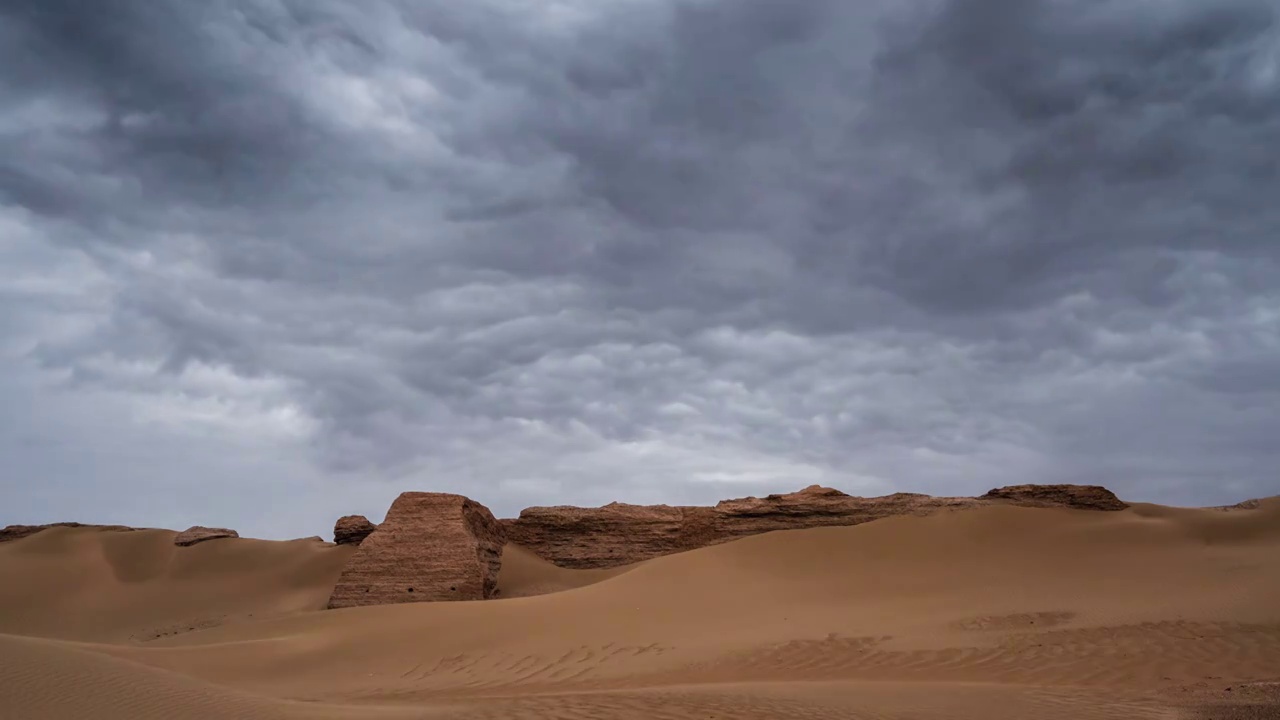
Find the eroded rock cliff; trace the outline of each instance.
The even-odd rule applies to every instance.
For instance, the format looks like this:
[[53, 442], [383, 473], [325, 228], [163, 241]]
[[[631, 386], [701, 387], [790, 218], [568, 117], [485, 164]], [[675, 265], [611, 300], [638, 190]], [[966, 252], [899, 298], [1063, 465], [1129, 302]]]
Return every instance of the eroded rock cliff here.
[[515, 519], [503, 520], [509, 540], [564, 568], [609, 568], [767, 532], [827, 526], [848, 526], [896, 515], [922, 515], [937, 511], [997, 504], [1011, 504], [1044, 507], [1069, 507], [1088, 510], [1119, 510], [1128, 507], [1108, 490], [1095, 486], [1050, 485], [1046, 486], [1022, 485], [996, 489], [981, 497], [936, 497], [908, 492], [869, 498], [850, 496], [840, 491], [815, 485], [793, 493], [725, 500], [714, 506], [642, 506], [614, 503], [598, 508], [560, 506], [527, 508]]
[[515, 519], [503, 521], [510, 540], [565, 568], [598, 568], [613, 567], [724, 542], [741, 537], [778, 530], [854, 525], [892, 515], [926, 513], [945, 508], [970, 507], [987, 503], [973, 498], [952, 498], [903, 493], [875, 498], [854, 497], [832, 488], [812, 486], [798, 492], [722, 501], [713, 507], [695, 506], [639, 506], [614, 503], [596, 509], [564, 506], [527, 508]]

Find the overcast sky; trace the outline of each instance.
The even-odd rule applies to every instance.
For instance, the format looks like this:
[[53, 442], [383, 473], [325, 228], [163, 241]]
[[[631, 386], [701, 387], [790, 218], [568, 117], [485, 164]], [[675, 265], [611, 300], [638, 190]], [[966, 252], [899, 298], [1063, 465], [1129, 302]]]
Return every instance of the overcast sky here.
[[410, 489], [464, 492], [507, 517], [532, 504], [701, 503], [822, 483], [853, 493], [972, 494], [1013, 482], [1101, 482], [1128, 499], [1203, 506], [1280, 493], [1280, 11], [1275, 0], [334, 0], [0, 0], [0, 523], [82, 520], [180, 528], [197, 523], [229, 526], [259, 538], [328, 534], [337, 515], [360, 511], [379, 521], [395, 494]]

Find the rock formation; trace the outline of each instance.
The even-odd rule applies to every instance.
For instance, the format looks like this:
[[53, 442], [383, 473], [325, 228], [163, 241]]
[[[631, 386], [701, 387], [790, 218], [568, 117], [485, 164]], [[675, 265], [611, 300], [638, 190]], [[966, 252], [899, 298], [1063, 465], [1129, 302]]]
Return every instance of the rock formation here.
[[116, 532], [126, 532], [138, 530], [139, 528], [117, 525], [105, 525], [87, 524], [76, 522], [61, 522], [41, 525], [10, 525], [0, 529], [0, 543], [18, 540], [48, 529], [61, 527], [72, 528], [91, 528], [103, 531]]
[[[1256, 510], [1261, 508], [1268, 499], [1264, 498], [1254, 498], [1231, 505], [1213, 507], [1212, 509], [1223, 511], [1246, 510]], [[1280, 499], [1280, 495], [1276, 497], [1271, 499]]]
[[876, 498], [854, 497], [830, 488], [812, 486], [798, 492], [722, 501], [713, 507], [689, 506], [641, 506], [613, 503], [600, 508], [556, 507], [535, 507], [524, 510], [517, 519], [503, 521], [509, 540], [564, 568], [602, 568], [618, 566], [776, 530], [854, 525], [892, 515], [928, 513], [940, 509], [970, 507], [988, 503], [972, 498], [952, 498], [902, 493]]
[[392, 505], [377, 531], [367, 536], [348, 561], [330, 598], [329, 608], [425, 601], [489, 599], [495, 595], [505, 536], [502, 526], [484, 506], [463, 496], [443, 493], [408, 492], [400, 495]]
[[1042, 507], [1067, 507], [1091, 510], [1121, 510], [1128, 506], [1103, 487], [1066, 485], [1040, 486], [1029, 485], [996, 489], [981, 498], [943, 497], [906, 493], [870, 498], [855, 497], [830, 488], [811, 486], [799, 492], [722, 501], [713, 507], [685, 506], [640, 506], [615, 503], [598, 508], [560, 507], [535, 507], [524, 510], [517, 519], [503, 520], [509, 540], [560, 566], [570, 568], [605, 568], [623, 565], [771, 531], [829, 526], [850, 526], [894, 515], [921, 515], [942, 510], [1001, 504], [1012, 504]]
[[238, 533], [234, 530], [223, 528], [212, 528], [200, 526], [194, 526], [174, 536], [174, 544], [181, 547], [185, 547], [212, 540], [226, 538], [239, 538]]
[[713, 509], [715, 542], [782, 529], [793, 529], [824, 526], [849, 526], [894, 515], [924, 515], [936, 510], [973, 507], [982, 503], [972, 498], [940, 497], [909, 493], [898, 493], [882, 497], [866, 498], [850, 496], [838, 490], [815, 485], [794, 493], [768, 496], [762, 499], [751, 497], [720, 502]]
[[1104, 511], [1119, 511], [1130, 507], [1107, 488], [1100, 486], [1062, 485], [1017, 485], [993, 489], [981, 497], [985, 500], [1004, 500], [1014, 504], [1032, 507], [1064, 507], [1080, 509]]
[[376, 530], [378, 526], [372, 523], [365, 517], [361, 515], [349, 515], [341, 518], [335, 523], [334, 532], [334, 542], [339, 545], [352, 544], [358, 545], [370, 534]]
[[614, 502], [596, 509], [569, 506], [535, 507], [524, 509], [516, 520], [502, 520], [509, 540], [562, 567], [571, 568], [599, 568], [612, 567], [682, 551], [694, 546], [687, 539], [685, 528], [685, 513], [711, 509], [666, 506], [640, 506]]

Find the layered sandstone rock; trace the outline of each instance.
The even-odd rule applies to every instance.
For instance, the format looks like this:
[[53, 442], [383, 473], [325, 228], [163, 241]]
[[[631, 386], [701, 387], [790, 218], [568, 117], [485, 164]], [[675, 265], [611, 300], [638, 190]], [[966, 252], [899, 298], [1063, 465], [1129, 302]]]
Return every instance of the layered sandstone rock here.
[[876, 498], [854, 497], [830, 488], [812, 486], [798, 492], [723, 501], [713, 507], [687, 506], [639, 506], [614, 503], [600, 508], [556, 507], [536, 507], [523, 510], [517, 519], [503, 521], [509, 539], [559, 566], [571, 568], [602, 568], [618, 566], [776, 530], [854, 525], [892, 515], [923, 514], [946, 508], [970, 507], [988, 503], [974, 498], [952, 498], [902, 493]]
[[229, 538], [239, 538], [238, 533], [234, 530], [223, 528], [214, 528], [199, 526], [194, 526], [174, 536], [174, 544], [183, 547], [190, 546], [211, 540]]
[[349, 515], [341, 518], [335, 523], [334, 532], [334, 542], [339, 545], [351, 544], [358, 545], [369, 535], [376, 530], [377, 526], [361, 515]]
[[10, 525], [0, 529], [0, 543], [21, 539], [48, 529], [61, 527], [70, 528], [91, 528], [103, 531], [114, 532], [127, 532], [140, 529], [132, 527], [117, 525], [105, 525], [87, 524], [76, 522], [61, 522], [41, 525]]
[[509, 540], [560, 566], [568, 568], [594, 568], [613, 567], [690, 549], [685, 526], [685, 515], [693, 510], [711, 510], [707, 508], [674, 507], [665, 505], [645, 506], [616, 503], [597, 508], [586, 508], [570, 506], [535, 507], [524, 509], [517, 519], [502, 520]]
[[397, 497], [376, 532], [367, 536], [349, 560], [337, 582], [329, 603], [330, 608], [426, 601], [489, 599], [495, 595], [505, 535], [502, 527], [486, 507], [463, 496], [443, 493], [408, 492]]
[[1013, 504], [1032, 507], [1062, 507], [1103, 511], [1119, 511], [1130, 507], [1107, 488], [1101, 486], [1061, 485], [1017, 485], [994, 489], [985, 494], [982, 499], [1007, 501]]
[[777, 530], [830, 526], [850, 526], [894, 515], [923, 515], [937, 510], [973, 507], [983, 503], [973, 498], [941, 497], [909, 493], [898, 493], [886, 496], [869, 498], [850, 496], [838, 490], [814, 485], [795, 493], [770, 495], [763, 499], [751, 497], [720, 502], [713, 509], [714, 542], [721, 542], [739, 537]]

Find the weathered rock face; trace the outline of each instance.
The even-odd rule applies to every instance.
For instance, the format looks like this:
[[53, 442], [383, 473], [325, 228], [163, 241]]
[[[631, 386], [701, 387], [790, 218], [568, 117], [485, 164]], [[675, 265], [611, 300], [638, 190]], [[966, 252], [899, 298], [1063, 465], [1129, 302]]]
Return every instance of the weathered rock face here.
[[923, 514], [941, 509], [971, 507], [988, 503], [974, 498], [943, 498], [903, 493], [877, 498], [858, 498], [830, 488], [812, 486], [795, 493], [723, 501], [713, 507], [683, 506], [639, 506], [614, 503], [600, 508], [538, 507], [525, 509], [517, 519], [503, 521], [509, 539], [559, 566], [571, 568], [601, 568], [618, 566], [776, 530], [854, 525], [892, 515]]
[[239, 538], [238, 533], [234, 530], [223, 528], [212, 528], [200, 526], [194, 526], [174, 536], [174, 545], [185, 547], [212, 540], [227, 538]]
[[986, 500], [1003, 500], [1018, 505], [1034, 507], [1063, 507], [1103, 511], [1119, 511], [1130, 507], [1107, 488], [1100, 486], [1062, 485], [1017, 485], [993, 489], [981, 497]]
[[503, 528], [486, 507], [461, 495], [438, 493], [410, 492], [399, 496], [376, 531], [366, 537], [349, 560], [336, 585], [329, 603], [330, 608], [410, 602], [489, 599], [495, 595], [505, 536]]
[[41, 525], [10, 525], [0, 529], [0, 543], [21, 539], [50, 528], [64, 527], [69, 528], [91, 528], [103, 531], [116, 532], [127, 532], [140, 529], [132, 527], [117, 525], [105, 525], [87, 524], [76, 522], [61, 522]]
[[350, 515], [340, 518], [336, 523], [334, 529], [334, 542], [339, 545], [352, 544], [358, 545], [370, 534], [376, 530], [378, 526], [374, 524], [362, 515]]
[[973, 498], [941, 497], [909, 493], [898, 493], [886, 496], [869, 498], [850, 496], [840, 491], [815, 485], [794, 493], [768, 496], [762, 499], [752, 497], [719, 502], [714, 509], [715, 542], [777, 530], [829, 526], [850, 526], [894, 515], [925, 514], [938, 510], [973, 507], [983, 503]]
[[533, 507], [523, 510], [518, 519], [502, 521], [509, 540], [560, 566], [570, 568], [596, 568], [617, 566], [689, 549], [685, 527], [685, 515], [692, 510], [711, 510], [707, 508], [674, 507], [665, 505], [647, 506], [612, 503], [596, 509], [567, 506]]

